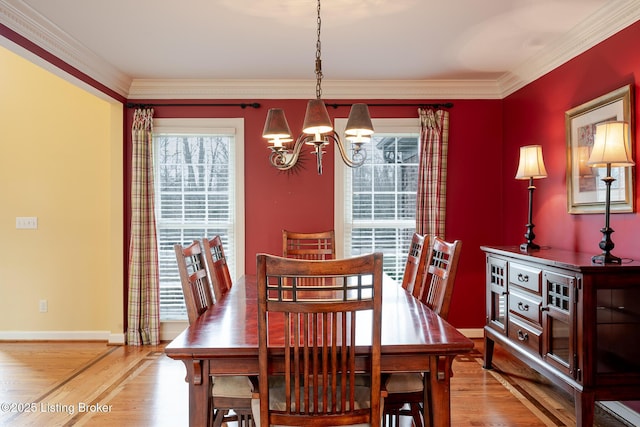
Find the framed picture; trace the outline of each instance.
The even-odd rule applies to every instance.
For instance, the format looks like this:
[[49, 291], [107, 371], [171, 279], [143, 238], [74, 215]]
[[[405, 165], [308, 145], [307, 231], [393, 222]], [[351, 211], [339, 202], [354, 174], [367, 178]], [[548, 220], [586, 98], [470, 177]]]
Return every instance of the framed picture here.
[[[603, 122], [615, 120], [628, 122], [630, 131], [629, 142], [629, 151], [633, 157], [634, 140], [633, 135], [632, 86], [628, 85], [565, 112], [567, 153], [567, 190], [568, 212], [572, 214], [603, 213], [605, 209], [605, 185], [602, 179], [606, 174], [606, 167], [591, 167], [586, 164], [589, 158], [593, 145], [596, 125]], [[635, 212], [633, 167], [612, 167], [612, 175], [615, 179], [611, 185], [610, 213]]]

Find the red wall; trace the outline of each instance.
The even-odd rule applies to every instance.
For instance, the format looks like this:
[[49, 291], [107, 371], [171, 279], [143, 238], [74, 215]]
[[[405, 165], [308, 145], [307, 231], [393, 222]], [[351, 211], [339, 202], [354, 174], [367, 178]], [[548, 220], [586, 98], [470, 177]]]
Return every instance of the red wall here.
[[[523, 241], [527, 214], [527, 181], [514, 180], [520, 145], [541, 144], [548, 174], [548, 178], [535, 181], [534, 218], [536, 240], [539, 244], [597, 254], [601, 252], [598, 245], [602, 237], [600, 230], [604, 225], [604, 214], [568, 214], [567, 209], [566, 173], [565, 111], [631, 83], [636, 96], [631, 108], [638, 112], [638, 91], [636, 74], [640, 69], [640, 51], [635, 48], [640, 40], [640, 23], [636, 23], [523, 88], [504, 100], [504, 164], [503, 183], [505, 198], [503, 207], [504, 215], [505, 244], [517, 244]], [[614, 255], [624, 258], [640, 259], [640, 217], [637, 213], [611, 214], [611, 226], [615, 231], [612, 236], [615, 246]], [[635, 154], [639, 152], [639, 135], [637, 126], [634, 131], [635, 143]], [[635, 181], [638, 186], [638, 167], [635, 167]], [[638, 207], [638, 189], [634, 196]], [[637, 123], [637, 112], [633, 116]]]
[[[640, 40], [640, 24], [636, 24], [535, 81], [503, 100], [451, 100], [455, 105], [450, 111], [450, 132], [446, 238], [463, 240], [463, 248], [450, 315], [450, 322], [459, 328], [481, 328], [484, 323], [484, 258], [479, 246], [485, 244], [516, 245], [523, 242], [527, 215], [527, 181], [514, 180], [520, 145], [542, 144], [549, 178], [536, 181], [534, 208], [536, 241], [543, 245], [599, 253], [603, 215], [571, 215], [567, 213], [566, 178], [565, 111], [626, 84], [635, 83], [635, 70], [640, 69], [640, 53], [630, 48]], [[290, 173], [280, 172], [269, 165], [267, 148], [261, 134], [268, 107], [284, 107], [293, 132], [301, 128], [306, 100], [254, 100], [261, 103], [260, 109], [232, 107], [155, 107], [155, 117], [243, 117], [245, 121], [245, 167], [246, 273], [255, 273], [255, 256], [257, 252], [281, 253], [281, 229], [313, 230], [333, 228], [333, 147], [328, 147], [322, 176], [317, 176], [311, 157], [303, 169]], [[634, 214], [612, 214], [613, 239], [616, 245], [614, 252], [618, 256], [640, 258], [639, 231], [640, 217]], [[373, 118], [416, 117], [416, 107], [370, 107]], [[368, 103], [425, 102], [441, 102], [450, 100], [372, 100]], [[334, 117], [344, 117], [349, 113], [345, 107], [329, 112]], [[130, 110], [126, 127], [130, 128]], [[340, 100], [343, 104], [356, 101]]]
[[[504, 100], [504, 166], [503, 183], [505, 196], [504, 215], [505, 244], [518, 244], [522, 239], [521, 234], [527, 213], [527, 181], [517, 181], [513, 179], [517, 166], [519, 145], [542, 144], [548, 178], [535, 181], [534, 219], [536, 240], [539, 244], [597, 254], [601, 253], [598, 244], [602, 237], [600, 230], [604, 225], [604, 214], [577, 215], [567, 214], [566, 171], [565, 111], [631, 83], [635, 99], [632, 103], [633, 121], [638, 122], [638, 87], [636, 74], [640, 71], [640, 52], [636, 47], [640, 38], [640, 21], [513, 94]], [[615, 246], [612, 254], [624, 258], [640, 259], [640, 215], [636, 213], [611, 214], [611, 226], [615, 231], [612, 236]], [[639, 160], [640, 137], [637, 125], [632, 132], [634, 136], [635, 162]], [[640, 401], [625, 403], [634, 410], [640, 412]], [[635, 184], [639, 185], [638, 174], [640, 168], [635, 166]], [[638, 208], [639, 193], [636, 187], [635, 200]]]
[[[481, 327], [484, 323], [484, 259], [478, 247], [482, 244], [496, 244], [502, 242], [501, 205], [502, 100], [453, 100], [454, 106], [450, 111], [450, 140], [449, 145], [446, 238], [463, 240], [463, 248], [449, 320], [458, 328]], [[318, 177], [315, 168], [315, 158], [309, 156], [304, 168], [291, 173], [280, 172], [271, 166], [268, 159], [269, 151], [266, 142], [261, 136], [267, 109], [278, 106], [285, 109], [290, 126], [295, 134], [301, 127], [307, 100], [254, 100], [261, 104], [260, 109], [233, 107], [154, 107], [155, 118], [196, 117], [243, 117], [245, 121], [245, 163], [246, 273], [255, 273], [255, 257], [258, 252], [281, 253], [281, 229], [286, 228], [300, 231], [334, 229], [333, 199], [334, 195], [333, 164], [334, 146], [327, 147], [323, 175]], [[417, 117], [416, 107], [372, 107], [371, 114], [373, 118]], [[449, 100], [382, 100], [368, 103], [398, 103], [442, 102]], [[337, 110], [329, 109], [332, 117], [346, 117], [349, 108], [341, 107]], [[129, 163], [130, 134], [128, 135], [125, 159]], [[126, 128], [130, 128], [132, 110], [127, 112]], [[209, 100], [204, 102], [237, 102], [233, 100]], [[163, 103], [158, 100], [146, 100], [150, 103]], [[177, 100], [166, 100], [174, 105]], [[356, 102], [340, 100], [340, 103]]]

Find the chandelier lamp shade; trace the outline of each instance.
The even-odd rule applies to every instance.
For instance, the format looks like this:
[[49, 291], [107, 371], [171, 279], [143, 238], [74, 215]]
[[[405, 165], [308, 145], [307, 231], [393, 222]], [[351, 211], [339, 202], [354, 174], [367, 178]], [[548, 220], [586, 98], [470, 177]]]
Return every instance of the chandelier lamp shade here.
[[271, 150], [270, 161], [273, 166], [280, 170], [289, 170], [297, 164], [303, 145], [313, 146], [312, 153], [317, 157], [317, 174], [322, 175], [322, 160], [325, 146], [334, 141], [345, 164], [350, 167], [357, 167], [362, 165], [366, 159], [366, 151], [362, 145], [369, 142], [374, 131], [367, 104], [357, 103], [352, 105], [345, 130], [345, 138], [351, 145], [349, 154], [339, 135], [335, 132], [325, 104], [321, 97], [321, 83], [322, 79], [320, 34], [321, 30], [320, 0], [317, 0], [317, 35], [315, 68], [316, 80], [316, 98], [308, 101], [301, 134], [294, 140], [283, 109], [279, 108], [272, 108], [268, 111], [263, 132], [263, 138], [267, 139]]
[[520, 245], [520, 250], [525, 252], [532, 250], [540, 249], [540, 246], [534, 242], [535, 236], [533, 231], [534, 225], [532, 219], [533, 196], [535, 187], [532, 180], [547, 177], [547, 172], [544, 163], [542, 153], [542, 147], [539, 145], [530, 145], [520, 147], [520, 152], [519, 163], [515, 178], [521, 180], [529, 180], [528, 190], [529, 194], [528, 215], [528, 222], [526, 225], [527, 230], [524, 236], [527, 241]]
[[603, 237], [599, 244], [602, 254], [592, 257], [592, 262], [598, 264], [621, 264], [621, 259], [610, 253], [615, 246], [610, 236], [614, 231], [610, 226], [610, 215], [611, 183], [616, 180], [612, 175], [612, 167], [626, 167], [635, 165], [630, 152], [629, 135], [629, 126], [627, 122], [621, 121], [610, 121], [597, 124], [593, 147], [587, 165], [593, 167], [606, 167], [606, 175], [601, 179], [605, 184], [605, 225], [601, 230]]

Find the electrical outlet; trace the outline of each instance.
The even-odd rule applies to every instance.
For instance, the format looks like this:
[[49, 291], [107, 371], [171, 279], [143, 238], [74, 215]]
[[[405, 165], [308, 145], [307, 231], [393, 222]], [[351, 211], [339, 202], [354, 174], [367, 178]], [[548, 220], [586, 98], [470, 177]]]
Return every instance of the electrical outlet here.
[[48, 312], [48, 301], [45, 299], [41, 299], [39, 302], [39, 312], [43, 313]]
[[37, 223], [37, 217], [16, 217], [16, 229], [36, 229], [38, 228]]

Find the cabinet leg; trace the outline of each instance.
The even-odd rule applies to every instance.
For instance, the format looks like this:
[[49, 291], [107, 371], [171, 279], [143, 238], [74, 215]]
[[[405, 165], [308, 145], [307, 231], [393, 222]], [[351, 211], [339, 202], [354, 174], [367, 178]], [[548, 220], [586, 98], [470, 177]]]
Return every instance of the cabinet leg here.
[[489, 338], [485, 335], [484, 350], [484, 363], [483, 368], [488, 369], [492, 369], [492, 359], [494, 347], [494, 341]]
[[593, 392], [581, 392], [576, 390], [574, 393], [576, 422], [576, 427], [589, 427], [593, 426], [594, 420], [594, 414], [595, 396]]

